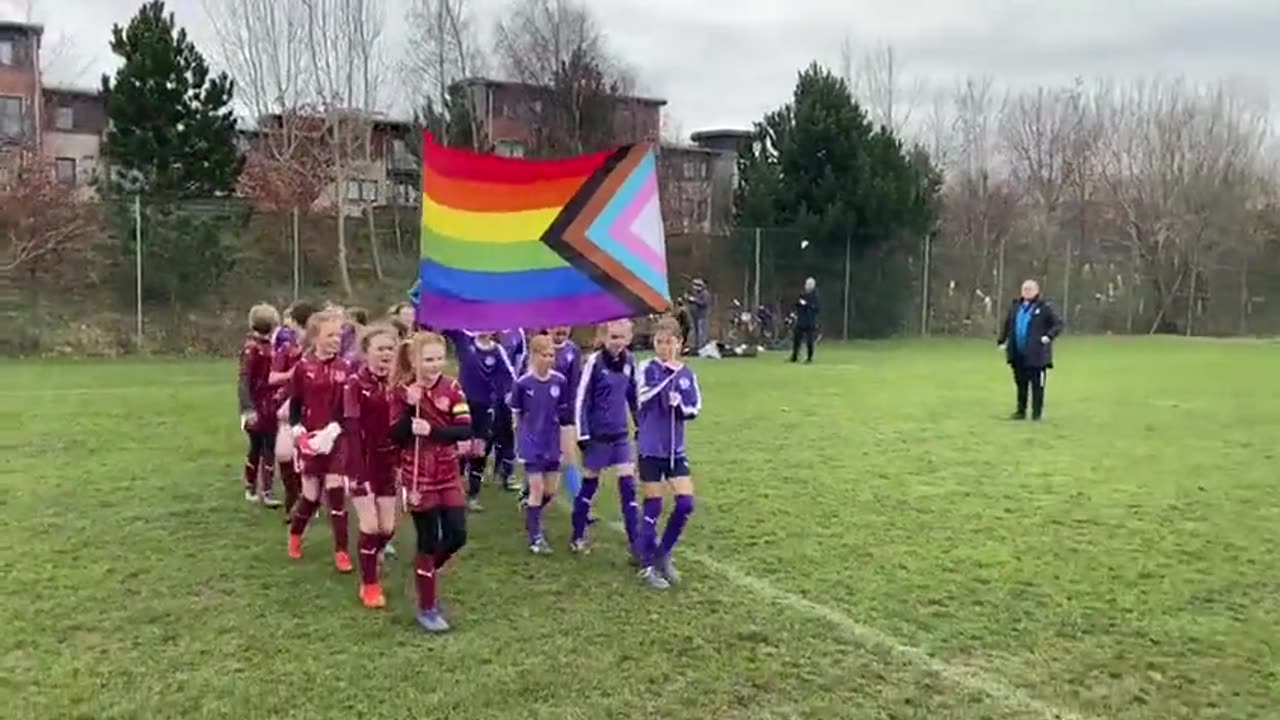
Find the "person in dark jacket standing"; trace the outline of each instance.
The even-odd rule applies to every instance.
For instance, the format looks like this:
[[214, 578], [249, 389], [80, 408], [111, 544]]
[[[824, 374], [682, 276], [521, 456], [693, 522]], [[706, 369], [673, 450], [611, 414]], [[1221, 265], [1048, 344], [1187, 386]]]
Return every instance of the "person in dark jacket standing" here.
[[1007, 361], [1012, 369], [1017, 391], [1017, 404], [1013, 419], [1019, 420], [1026, 419], [1028, 399], [1030, 394], [1032, 420], [1038, 421], [1042, 418], [1048, 369], [1053, 368], [1053, 343], [1063, 329], [1063, 324], [1050, 304], [1041, 297], [1038, 282], [1028, 279], [1021, 286], [1021, 297], [1014, 301], [1002, 326], [997, 343], [1005, 349]]
[[795, 320], [793, 330], [793, 350], [790, 361], [794, 363], [798, 361], [799, 351], [803, 341], [807, 350], [806, 363], [811, 363], [813, 359], [817, 328], [818, 315], [820, 311], [820, 302], [816, 287], [816, 281], [811, 277], [805, 280], [803, 292], [796, 302], [794, 310]]

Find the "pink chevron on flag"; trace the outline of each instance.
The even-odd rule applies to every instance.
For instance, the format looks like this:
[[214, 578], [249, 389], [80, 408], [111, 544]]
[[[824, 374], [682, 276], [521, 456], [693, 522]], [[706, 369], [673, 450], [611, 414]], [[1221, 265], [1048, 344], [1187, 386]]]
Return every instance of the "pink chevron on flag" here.
[[[665, 271], [665, 258], [651, 243], [664, 244], [658, 202], [658, 189], [656, 176], [649, 176], [614, 223], [610, 226], [609, 231], [621, 244], [637, 258], [656, 270]], [[658, 220], [655, 237], [652, 218], [656, 213]]]

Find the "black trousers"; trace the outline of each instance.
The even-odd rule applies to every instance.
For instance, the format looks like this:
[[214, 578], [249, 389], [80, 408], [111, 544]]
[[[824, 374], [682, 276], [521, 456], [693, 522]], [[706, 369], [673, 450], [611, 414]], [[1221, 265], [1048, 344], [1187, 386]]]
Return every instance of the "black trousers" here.
[[460, 550], [465, 544], [467, 539], [466, 520], [466, 509], [461, 507], [439, 507], [424, 511], [415, 511], [411, 513], [415, 527], [418, 553], [433, 556], [440, 554], [451, 556]]
[[806, 357], [808, 361], [812, 361], [814, 354], [814, 350], [816, 335], [816, 328], [809, 326], [804, 326], [796, 325], [793, 329], [793, 351], [791, 357], [791, 362], [797, 362], [802, 341], [806, 348], [807, 355]]
[[1032, 418], [1038, 419], [1042, 416], [1044, 407], [1047, 372], [1045, 368], [1027, 366], [1020, 362], [1016, 361], [1012, 364], [1012, 368], [1016, 389], [1017, 404], [1016, 409], [1018, 414], [1025, 415], [1027, 411], [1028, 402], [1030, 398]]

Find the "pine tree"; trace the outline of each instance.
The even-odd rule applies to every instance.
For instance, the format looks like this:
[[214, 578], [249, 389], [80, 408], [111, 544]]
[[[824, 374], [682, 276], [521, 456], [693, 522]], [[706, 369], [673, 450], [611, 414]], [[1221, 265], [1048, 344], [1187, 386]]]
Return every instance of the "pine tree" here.
[[[101, 152], [107, 166], [103, 187], [104, 195], [119, 200], [108, 214], [119, 243], [117, 270], [123, 294], [132, 302], [136, 229], [130, 196], [139, 195], [142, 214], [142, 293], [145, 301], [163, 301], [173, 307], [193, 304], [216, 294], [235, 263], [226, 236], [241, 229], [247, 217], [243, 207], [231, 199], [243, 162], [236, 140], [236, 125], [231, 107], [234, 85], [224, 72], [211, 77], [207, 62], [160, 0], [144, 3], [126, 27], [113, 26], [110, 48], [123, 61], [113, 78], [103, 75], [102, 86], [109, 126]], [[208, 198], [222, 198], [210, 205]]]
[[182, 197], [202, 197], [231, 194], [243, 163], [236, 145], [236, 127], [231, 105], [235, 85], [224, 72], [212, 77], [205, 59], [165, 7], [163, 0], [152, 0], [142, 5], [127, 27], [112, 26], [111, 51], [123, 61], [113, 78], [103, 75], [102, 84], [109, 124], [102, 153], [111, 169], [108, 191], [122, 191], [127, 176], [139, 178], [146, 193]]
[[[911, 297], [905, 249], [915, 247], [933, 225], [940, 181], [924, 150], [906, 150], [889, 129], [873, 127], [865, 112], [853, 99], [845, 81], [815, 63], [800, 73], [791, 101], [755, 123], [756, 142], [739, 153], [739, 183], [735, 204], [738, 225], [785, 229], [809, 241], [805, 248], [794, 242], [764, 249], [765, 256], [799, 275], [784, 281], [798, 288], [805, 274], [815, 275], [831, 289], [842, 285], [847, 252], [851, 269], [851, 308], [855, 309], [852, 327], [855, 334], [885, 335], [898, 330]], [[827, 308], [836, 307], [828, 295]]]

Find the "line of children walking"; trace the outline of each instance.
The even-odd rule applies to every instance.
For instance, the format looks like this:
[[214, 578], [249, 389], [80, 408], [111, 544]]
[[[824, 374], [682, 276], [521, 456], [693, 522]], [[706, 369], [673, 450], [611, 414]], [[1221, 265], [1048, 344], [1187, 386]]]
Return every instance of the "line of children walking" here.
[[[459, 360], [459, 379], [444, 375], [446, 338], [431, 332], [408, 333], [393, 307], [391, 322], [363, 328], [344, 357], [343, 334], [351, 318], [334, 306], [321, 310], [296, 302], [278, 330], [275, 309], [258, 305], [250, 311], [250, 330], [241, 359], [240, 405], [250, 449], [246, 457], [246, 496], [271, 507], [269, 437], [274, 434], [290, 519], [288, 557], [301, 559], [305, 529], [322, 501], [328, 506], [337, 571], [351, 573], [345, 505], [349, 496], [358, 518], [359, 598], [367, 608], [386, 607], [379, 575], [396, 526], [397, 502], [412, 516], [417, 535], [414, 569], [419, 624], [432, 633], [450, 629], [436, 600], [438, 571], [466, 544], [466, 511], [477, 511], [478, 483], [490, 451], [495, 453], [495, 475], [504, 480], [502, 455], [494, 449], [494, 419], [510, 413], [516, 442], [507, 441], [512, 460], [524, 465], [528, 491], [525, 522], [530, 552], [541, 556], [553, 552], [543, 528], [543, 513], [557, 493], [561, 471], [576, 464], [579, 452], [585, 473], [573, 499], [569, 546], [574, 553], [588, 553], [592, 506], [604, 470], [615, 471], [629, 552], [647, 586], [664, 590], [680, 580], [670, 557], [693, 510], [693, 488], [684, 441], [684, 426], [702, 407], [694, 371], [680, 362], [680, 329], [673, 319], [660, 320], [655, 331], [656, 358], [637, 365], [630, 351], [631, 322], [616, 320], [599, 328], [600, 348], [582, 362], [564, 327], [517, 341], [487, 333], [450, 332]], [[664, 487], [674, 494], [674, 507], [659, 541], [657, 526], [662, 515]], [[637, 503], [636, 460], [628, 420], [634, 425], [644, 503]], [[286, 474], [296, 464], [301, 477]]]

